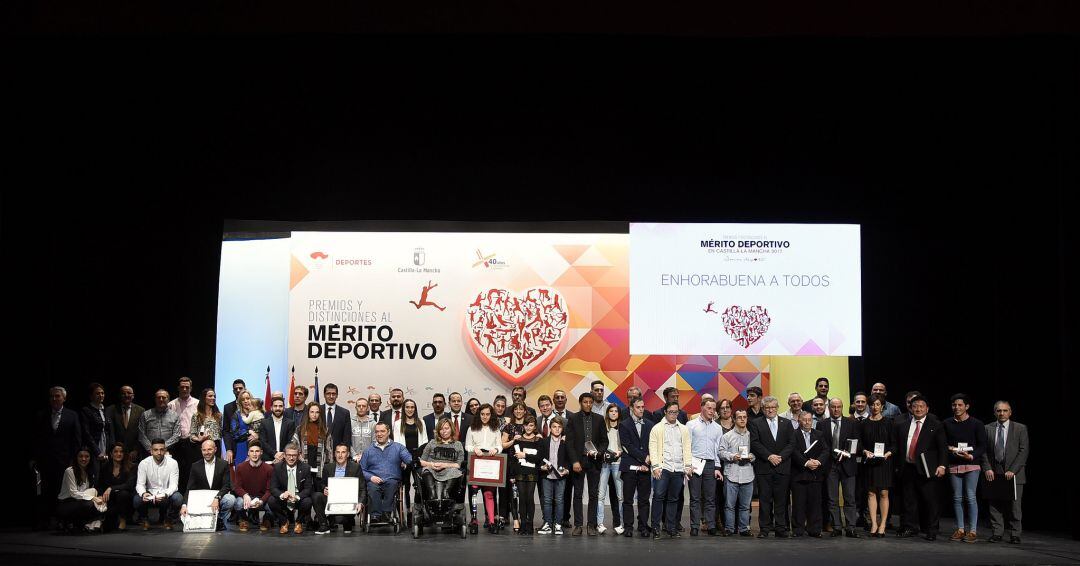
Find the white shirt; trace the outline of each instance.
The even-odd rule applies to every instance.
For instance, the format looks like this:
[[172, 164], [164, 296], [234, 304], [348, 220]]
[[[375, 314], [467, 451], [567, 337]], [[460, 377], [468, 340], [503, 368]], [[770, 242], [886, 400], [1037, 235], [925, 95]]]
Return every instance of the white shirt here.
[[[909, 428], [906, 445], [908, 454], [909, 452], [910, 454], [912, 439], [914, 436], [916, 428], [916, 423], [918, 423], [920, 434], [921, 435], [922, 428], [925, 424], [925, 416], [920, 419], [912, 419]], [[910, 459], [909, 462], [913, 463]], [[908, 456], [905, 454], [905, 458]]]
[[139, 464], [137, 478], [136, 491], [140, 496], [148, 492], [154, 495], [170, 496], [178, 490], [179, 474], [178, 463], [172, 457], [165, 457], [159, 465], [152, 456], [148, 456]]
[[204, 468], [209, 488], [212, 488], [216, 459], [209, 462], [206, 462], [204, 458]]
[[274, 439], [275, 453], [283, 451], [280, 445], [280, 439], [281, 437], [280, 432], [283, 418], [272, 417], [273, 421], [274, 435]]

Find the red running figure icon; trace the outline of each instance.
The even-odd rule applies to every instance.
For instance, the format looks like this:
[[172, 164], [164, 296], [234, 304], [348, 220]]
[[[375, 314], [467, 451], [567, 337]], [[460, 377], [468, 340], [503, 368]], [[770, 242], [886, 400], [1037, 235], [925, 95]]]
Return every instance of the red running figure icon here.
[[707, 306], [704, 310], [705, 313], [710, 313], [719, 314], [718, 312], [712, 309], [714, 302], [709, 302]]
[[429, 292], [439, 284], [434, 284], [429, 280], [428, 285], [423, 287], [419, 302], [409, 300], [409, 303], [413, 304], [418, 310], [425, 306], [432, 306], [441, 311], [445, 311], [445, 307], [440, 306], [434, 302], [428, 300]]

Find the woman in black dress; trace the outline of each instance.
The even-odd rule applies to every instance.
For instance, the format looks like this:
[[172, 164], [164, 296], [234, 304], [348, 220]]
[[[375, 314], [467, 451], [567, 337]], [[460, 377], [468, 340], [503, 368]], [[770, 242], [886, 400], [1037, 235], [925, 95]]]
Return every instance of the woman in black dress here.
[[108, 505], [103, 526], [105, 530], [110, 530], [115, 526], [122, 531], [126, 529], [127, 522], [131, 517], [133, 506], [134, 489], [137, 477], [137, 469], [135, 463], [125, 454], [125, 446], [123, 442], [114, 442], [109, 452], [109, 459], [101, 464], [97, 477], [96, 488], [102, 499]]
[[539, 469], [544, 457], [540, 454], [540, 446], [542, 439], [537, 433], [536, 424], [536, 417], [527, 414], [524, 419], [523, 433], [514, 444], [512, 448], [514, 456], [511, 467], [512, 476], [515, 480], [517, 486], [519, 498], [519, 518], [520, 522], [519, 535], [533, 535], [534, 500], [536, 486], [539, 479]]
[[[523, 436], [525, 427], [524, 425], [527, 408], [523, 403], [517, 402], [507, 411], [510, 415], [509, 420], [501, 429], [501, 441], [503, 448], [503, 453], [507, 454], [507, 459], [510, 463], [514, 458], [513, 444]], [[499, 489], [499, 518], [505, 522], [511, 512], [517, 515], [518, 509], [513, 507], [513, 485], [509, 481], [505, 487]], [[519, 519], [515, 521], [514, 530], [519, 531]], [[500, 402], [496, 397], [496, 403]], [[496, 415], [499, 412], [496, 407]]]
[[[860, 443], [863, 447], [864, 459], [862, 470], [869, 491], [868, 505], [871, 522], [871, 537], [884, 538], [884, 530], [889, 518], [889, 492], [892, 482], [892, 463], [891, 458], [894, 447], [891, 433], [891, 419], [885, 418], [882, 413], [885, 400], [881, 394], [873, 394], [869, 404], [870, 416], [861, 422]], [[878, 444], [882, 445], [881, 456], [874, 456]], [[877, 520], [879, 507], [881, 512], [881, 520]]]

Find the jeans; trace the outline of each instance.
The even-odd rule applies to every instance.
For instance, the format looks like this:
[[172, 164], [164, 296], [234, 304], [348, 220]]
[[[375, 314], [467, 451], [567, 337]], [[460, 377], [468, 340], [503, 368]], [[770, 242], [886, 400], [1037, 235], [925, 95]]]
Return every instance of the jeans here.
[[167, 498], [158, 503], [149, 502], [143, 501], [141, 496], [136, 493], [133, 497], [133, 503], [136, 515], [141, 515], [145, 521], [149, 519], [148, 513], [150, 507], [159, 509], [159, 521], [169, 520], [170, 521], [177, 519], [179, 510], [184, 501], [183, 495], [178, 491]]
[[371, 505], [371, 514], [387, 514], [391, 513], [394, 507], [394, 499], [398, 489], [399, 484], [398, 480], [388, 479], [379, 484], [369, 481], [367, 485], [367, 489]]
[[259, 524], [259, 511], [265, 512], [265, 517], [271, 519], [273, 514], [269, 510], [269, 503], [265, 502], [257, 508], [245, 510], [243, 497], [236, 497], [232, 508], [232, 512], [242, 519], [254, 524]]
[[[613, 519], [615, 523], [613, 526], [620, 526], [623, 522], [620, 517], [620, 508], [623, 498], [623, 484], [619, 468], [619, 464], [617, 461], [613, 463], [604, 463], [601, 469], [598, 492], [597, 525], [603, 525], [605, 517], [605, 504], [611, 504]], [[609, 477], [614, 479], [616, 490], [616, 498], [609, 498]], [[610, 499], [616, 499], [612, 502]]]
[[[957, 529], [973, 532], [977, 530], [978, 510], [978, 505], [976, 497], [976, 489], [979, 482], [979, 470], [958, 474], [950, 474], [949, 478], [953, 494], [953, 507], [957, 525]], [[965, 522], [964, 501], [967, 505], [967, 519]]]
[[715, 511], [717, 482], [715, 478], [714, 460], [706, 460], [701, 475], [693, 475], [689, 481], [690, 500], [691, 504], [690, 515], [690, 525], [692, 529], [698, 529], [703, 515], [709, 529], [716, 527], [715, 522], [716, 515]]
[[553, 525], [559, 521], [564, 515], [564, 500], [566, 477], [555, 480], [544, 477], [541, 481], [542, 488], [541, 495], [543, 521]]
[[683, 479], [686, 475], [682, 472], [662, 470], [660, 478], [654, 481], [654, 487], [652, 507], [652, 529], [658, 533], [661, 529], [661, 516], [664, 520], [664, 524], [667, 528], [669, 533], [675, 533], [677, 529], [676, 514], [679, 494], [683, 488]]
[[[751, 507], [751, 502], [754, 486], [754, 481], [742, 484], [729, 481], [725, 481], [725, 528], [730, 533], [739, 533], [749, 530], [749, 526]], [[736, 505], [738, 509], [738, 515], [736, 523]]]

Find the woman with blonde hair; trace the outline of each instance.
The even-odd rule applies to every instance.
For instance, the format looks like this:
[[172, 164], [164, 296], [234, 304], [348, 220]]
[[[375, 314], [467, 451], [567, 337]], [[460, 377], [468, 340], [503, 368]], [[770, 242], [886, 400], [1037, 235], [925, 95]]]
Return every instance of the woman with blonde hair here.
[[245, 390], [237, 398], [237, 410], [233, 417], [231, 429], [235, 443], [235, 455], [234, 468], [247, 460], [248, 447], [252, 444], [258, 443], [259, 437], [257, 431], [264, 417], [261, 409], [261, 405], [249, 391]]

